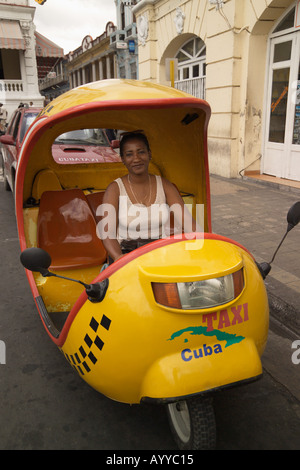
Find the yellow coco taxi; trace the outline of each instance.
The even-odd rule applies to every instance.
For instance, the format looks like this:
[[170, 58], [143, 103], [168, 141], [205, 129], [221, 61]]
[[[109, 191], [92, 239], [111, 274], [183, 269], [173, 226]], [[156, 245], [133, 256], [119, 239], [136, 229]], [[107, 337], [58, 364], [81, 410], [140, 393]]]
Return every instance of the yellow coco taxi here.
[[[215, 426], [211, 397], [214, 391], [258, 379], [262, 373], [261, 357], [266, 344], [268, 332], [268, 302], [262, 275], [253, 257], [245, 248], [234, 241], [211, 232], [209, 176], [207, 153], [207, 127], [211, 111], [207, 103], [177, 90], [144, 82], [124, 80], [105, 80], [76, 88], [57, 98], [46, 107], [28, 131], [22, 149], [16, 176], [16, 213], [23, 262], [35, 302], [46, 331], [76, 372], [91, 386], [111, 399], [130, 404], [145, 402], [166, 403], [172, 431], [181, 449], [212, 448], [215, 441]], [[175, 184], [195, 217], [197, 208], [203, 208], [200, 222], [204, 228], [202, 233], [176, 234], [156, 241], [132, 251], [105, 269], [106, 253], [97, 231], [103, 193], [110, 182], [125, 173], [126, 169], [120, 160], [83, 164], [61, 165], [53, 159], [52, 144], [61, 134], [79, 129], [110, 129], [126, 131], [143, 129], [149, 140], [152, 152], [150, 172], [167, 177]], [[116, 138], [110, 144], [117, 147]], [[207, 434], [199, 433], [205, 427]]]

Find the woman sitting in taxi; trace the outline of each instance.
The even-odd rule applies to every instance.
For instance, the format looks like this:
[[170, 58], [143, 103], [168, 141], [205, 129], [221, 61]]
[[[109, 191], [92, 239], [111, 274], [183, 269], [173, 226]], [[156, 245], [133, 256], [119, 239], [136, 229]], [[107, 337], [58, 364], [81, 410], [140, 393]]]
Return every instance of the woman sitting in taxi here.
[[144, 134], [132, 132], [124, 135], [120, 143], [120, 156], [128, 171], [126, 175], [113, 181], [107, 188], [104, 197], [103, 202], [107, 215], [100, 231], [102, 241], [111, 261], [115, 261], [125, 254], [138, 247], [157, 239], [170, 235], [169, 225], [171, 205], [174, 213], [174, 218], [182, 233], [184, 226], [189, 226], [189, 232], [194, 232], [196, 228], [196, 223], [185, 207], [184, 202], [175, 186], [166, 179], [155, 175], [149, 174], [148, 170], [151, 157], [151, 152], [147, 138]]

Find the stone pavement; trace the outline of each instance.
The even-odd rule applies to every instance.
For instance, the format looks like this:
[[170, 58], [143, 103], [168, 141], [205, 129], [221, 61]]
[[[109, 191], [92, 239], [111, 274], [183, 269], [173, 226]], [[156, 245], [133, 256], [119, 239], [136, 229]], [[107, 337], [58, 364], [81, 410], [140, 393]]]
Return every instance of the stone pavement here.
[[[248, 178], [240, 179], [229, 179], [211, 175], [212, 228], [213, 232], [233, 239], [247, 248], [254, 256], [257, 262], [270, 261], [287, 228], [286, 216], [289, 209], [294, 203], [300, 200], [300, 189], [275, 185]], [[271, 314], [284, 325], [295, 332], [300, 334], [300, 223], [288, 235], [276, 256], [270, 273], [265, 280], [271, 309]]]

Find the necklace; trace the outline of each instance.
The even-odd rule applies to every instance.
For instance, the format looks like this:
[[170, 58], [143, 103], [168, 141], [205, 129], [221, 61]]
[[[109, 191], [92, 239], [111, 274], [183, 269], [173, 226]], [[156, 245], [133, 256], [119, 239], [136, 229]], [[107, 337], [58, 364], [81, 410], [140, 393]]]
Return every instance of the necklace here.
[[138, 200], [134, 191], [131, 183], [129, 173], [128, 175], [128, 182], [132, 193], [134, 197], [137, 204], [142, 204], [146, 206], [148, 205], [151, 200], [152, 192], [152, 187], [151, 182], [150, 175], [148, 175], [148, 179], [149, 191], [148, 197], [140, 202]]

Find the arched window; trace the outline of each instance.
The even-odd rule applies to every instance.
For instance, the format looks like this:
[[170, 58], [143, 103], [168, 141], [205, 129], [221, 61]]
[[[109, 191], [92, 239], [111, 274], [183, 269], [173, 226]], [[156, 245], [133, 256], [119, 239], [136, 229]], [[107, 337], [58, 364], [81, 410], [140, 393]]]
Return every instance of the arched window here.
[[206, 47], [204, 42], [199, 37], [195, 37], [187, 42], [180, 48], [175, 57], [178, 59], [178, 80], [175, 84], [176, 88], [189, 93], [199, 98], [205, 98], [205, 88], [206, 66]]
[[273, 34], [276, 33], [285, 31], [291, 28], [294, 28], [295, 22], [295, 12], [296, 8], [294, 7], [279, 23], [275, 28], [273, 31]]

